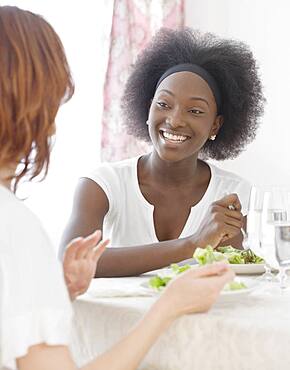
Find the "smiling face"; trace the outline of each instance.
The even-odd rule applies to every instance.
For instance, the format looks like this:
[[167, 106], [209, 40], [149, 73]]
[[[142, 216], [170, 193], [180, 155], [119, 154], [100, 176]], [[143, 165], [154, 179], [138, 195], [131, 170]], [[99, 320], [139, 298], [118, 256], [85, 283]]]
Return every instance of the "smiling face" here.
[[150, 107], [148, 120], [149, 122], [149, 134], [155, 150], [161, 159], [169, 161], [179, 161], [192, 156], [196, 158], [199, 152], [211, 135], [216, 135], [222, 123], [222, 116], [217, 116], [217, 109], [215, 99], [211, 90], [207, 83], [199, 76], [191, 72], [184, 71], [172, 74], [163, 80], [156, 91]]

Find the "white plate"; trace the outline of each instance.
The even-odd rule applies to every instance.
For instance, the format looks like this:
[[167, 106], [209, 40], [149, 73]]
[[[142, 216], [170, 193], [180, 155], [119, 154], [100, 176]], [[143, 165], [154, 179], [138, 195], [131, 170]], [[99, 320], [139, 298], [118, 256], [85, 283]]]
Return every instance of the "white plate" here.
[[[221, 302], [226, 302], [238, 300], [240, 298], [248, 295], [258, 288], [257, 287], [261, 284], [261, 283], [254, 278], [237, 278], [236, 281], [243, 282], [247, 287], [248, 288], [238, 290], [228, 291], [223, 290], [220, 295], [218, 302], [223, 301]], [[145, 281], [140, 284], [144, 290], [145, 289], [148, 293], [155, 294], [159, 294], [161, 293], [163, 289], [159, 291], [153, 289], [153, 288], [149, 287], [148, 282], [150, 281]]]
[[236, 274], [261, 274], [265, 272], [264, 264], [230, 264], [231, 268], [233, 269]]
[[[264, 264], [230, 264], [231, 268], [235, 271], [236, 274], [243, 274], [248, 275], [261, 274], [265, 273]], [[189, 260], [182, 261], [177, 264], [181, 266], [185, 264], [189, 264], [193, 266], [193, 267], [197, 267], [198, 266], [197, 262], [193, 259], [187, 259]]]
[[[243, 275], [254, 275], [263, 274], [265, 271], [264, 264], [230, 264], [230, 266], [234, 271], [236, 274]], [[166, 276], [174, 274], [169, 266], [168, 268], [164, 268], [159, 270], [157, 270], [150, 272], [150, 275], [160, 275], [161, 277]], [[201, 267], [197, 264], [193, 264], [191, 268], [196, 268]]]
[[228, 302], [238, 300], [250, 294], [254, 291], [260, 286], [261, 282], [256, 280], [255, 278], [238, 278], [234, 280], [236, 280], [240, 282], [243, 282], [247, 287], [248, 288], [238, 290], [228, 291], [222, 291], [218, 300], [218, 302]]

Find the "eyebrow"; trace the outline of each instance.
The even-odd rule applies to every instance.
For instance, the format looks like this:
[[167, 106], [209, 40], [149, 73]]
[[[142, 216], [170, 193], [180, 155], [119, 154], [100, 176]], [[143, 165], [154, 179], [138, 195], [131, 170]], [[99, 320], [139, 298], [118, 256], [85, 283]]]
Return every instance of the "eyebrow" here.
[[[205, 98], [193, 96], [188, 99], [193, 100], [197, 100], [205, 102], [207, 105], [208, 107], [209, 105], [208, 101]], [[160, 91], [159, 89], [159, 92], [163, 92], [167, 93], [172, 96], [174, 97], [175, 95], [169, 90], [165, 89], [161, 89]]]

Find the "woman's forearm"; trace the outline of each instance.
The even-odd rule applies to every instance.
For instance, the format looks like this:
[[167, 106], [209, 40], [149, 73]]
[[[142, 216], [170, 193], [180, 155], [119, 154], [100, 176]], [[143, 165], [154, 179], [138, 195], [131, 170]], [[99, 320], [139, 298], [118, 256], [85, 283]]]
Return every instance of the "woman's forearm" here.
[[137, 369], [137, 367], [148, 351], [153, 344], [162, 332], [170, 325], [174, 318], [168, 314], [168, 309], [161, 299], [156, 302], [147, 313], [130, 332], [128, 335], [109, 350], [87, 365], [80, 370], [95, 370], [99, 369], [116, 370], [130, 370]]
[[194, 250], [194, 241], [189, 238], [182, 238], [184, 239], [171, 240], [149, 245], [133, 247], [128, 247], [108, 248], [100, 258], [98, 263], [95, 277], [109, 277], [132, 276], [137, 275], [167, 266], [172, 263], [181, 261], [192, 257]]

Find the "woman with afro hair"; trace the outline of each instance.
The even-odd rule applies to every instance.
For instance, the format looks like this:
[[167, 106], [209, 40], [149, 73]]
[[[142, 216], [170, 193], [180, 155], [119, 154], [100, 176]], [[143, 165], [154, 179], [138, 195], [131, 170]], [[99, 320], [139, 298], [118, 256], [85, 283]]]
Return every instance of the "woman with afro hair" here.
[[146, 140], [152, 144], [152, 151], [148, 154], [115, 163], [104, 163], [86, 177], [81, 179], [77, 188], [71, 218], [64, 234], [62, 245], [77, 235], [87, 235], [96, 229], [102, 229], [105, 237], [109, 237], [114, 248], [110, 248], [102, 255], [95, 276], [121, 276], [138, 274], [190, 258], [197, 247], [229, 245], [242, 248], [241, 228], [246, 228], [246, 219], [250, 187], [249, 183], [235, 174], [222, 170], [206, 161], [207, 158], [222, 160], [236, 157], [255, 136], [259, 121], [263, 111], [264, 98], [255, 60], [247, 45], [238, 41], [219, 38], [209, 33], [204, 34], [190, 29], [177, 30], [161, 29], [145, 50], [138, 56], [125, 87], [122, 104], [125, 124], [129, 132], [138, 139]]

